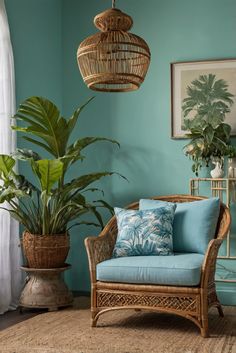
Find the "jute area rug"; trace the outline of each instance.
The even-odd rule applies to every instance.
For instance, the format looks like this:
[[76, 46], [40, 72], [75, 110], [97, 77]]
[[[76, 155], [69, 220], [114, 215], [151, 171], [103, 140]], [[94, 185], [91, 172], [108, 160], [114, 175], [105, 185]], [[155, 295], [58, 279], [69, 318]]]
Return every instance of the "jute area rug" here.
[[66, 309], [55, 312], [41, 314], [11, 327], [0, 333], [0, 353], [236, 353], [236, 307], [225, 307], [225, 318], [219, 318], [216, 310], [212, 308], [210, 312], [210, 327], [211, 337], [206, 339], [202, 338], [197, 327], [189, 321], [183, 318], [167, 314], [142, 311], [137, 313], [133, 310], [121, 311], [115, 311], [105, 314], [99, 319], [97, 328], [90, 328], [89, 298], [77, 298], [74, 308]]

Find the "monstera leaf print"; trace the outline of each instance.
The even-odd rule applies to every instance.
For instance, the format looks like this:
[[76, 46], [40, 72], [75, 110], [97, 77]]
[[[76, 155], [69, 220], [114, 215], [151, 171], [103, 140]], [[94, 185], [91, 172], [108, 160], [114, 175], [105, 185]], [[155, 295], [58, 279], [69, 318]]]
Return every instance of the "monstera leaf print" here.
[[172, 254], [173, 246], [172, 235], [174, 214], [176, 206], [174, 203], [157, 209], [135, 211], [137, 210], [128, 210], [117, 208], [115, 208], [115, 213], [117, 218], [118, 232], [117, 241], [113, 253], [113, 257], [152, 255], [167, 255]]

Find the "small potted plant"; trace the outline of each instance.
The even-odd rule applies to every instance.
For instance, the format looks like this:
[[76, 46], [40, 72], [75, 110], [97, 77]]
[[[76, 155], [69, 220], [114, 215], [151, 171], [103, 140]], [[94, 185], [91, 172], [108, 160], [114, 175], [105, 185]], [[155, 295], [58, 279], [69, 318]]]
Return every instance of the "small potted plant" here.
[[[94, 182], [106, 176], [112, 175], [112, 172], [100, 172], [77, 176], [72, 180], [68, 179], [67, 173], [71, 166], [79, 161], [83, 161], [85, 157], [82, 153], [86, 147], [99, 141], [106, 141], [117, 144], [114, 140], [98, 137], [87, 137], [71, 142], [70, 138], [81, 112], [91, 99], [84, 105], [76, 110], [70, 119], [61, 118], [59, 110], [52, 102], [44, 98], [36, 97], [31, 97], [21, 104], [15, 116], [22, 126], [13, 126], [14, 130], [24, 133], [24, 139], [46, 151], [52, 159], [46, 159], [31, 150], [19, 149], [11, 155], [0, 155], [0, 203], [7, 203], [9, 207], [3, 207], [18, 221], [25, 227], [22, 239], [24, 252], [29, 267], [38, 268], [56, 268], [64, 265], [69, 249], [69, 230], [76, 225], [85, 224], [103, 227], [102, 217], [98, 209], [105, 207], [111, 211], [111, 207], [103, 200], [88, 201], [86, 195], [99, 189], [89, 186]], [[29, 165], [35, 180], [34, 184], [24, 176], [18, 173], [14, 168], [18, 159]], [[87, 220], [83, 217], [90, 212], [95, 216], [96, 221]]]
[[227, 124], [221, 123], [214, 128], [210, 123], [202, 123], [193, 128], [189, 128], [190, 133], [186, 135], [192, 140], [184, 147], [185, 154], [193, 161], [192, 170], [198, 177], [199, 170], [204, 166], [209, 167], [210, 162], [218, 163], [218, 167], [219, 165], [222, 170], [223, 165], [224, 157], [227, 153], [227, 148], [230, 142], [230, 135], [231, 127]]
[[197, 79], [191, 82], [191, 85], [187, 87], [187, 96], [183, 101], [182, 109], [184, 117], [183, 129], [189, 132], [185, 135], [192, 140], [184, 147], [185, 154], [193, 161], [192, 170], [198, 177], [199, 170], [204, 166], [208, 167], [210, 162], [212, 161], [222, 168], [224, 157], [227, 153], [227, 149], [230, 144], [230, 135], [231, 129], [230, 125], [224, 122], [226, 114], [230, 112], [230, 108], [233, 103], [233, 95], [229, 92], [227, 83], [221, 79], [217, 79], [215, 75], [210, 74], [208, 75], [202, 75]]

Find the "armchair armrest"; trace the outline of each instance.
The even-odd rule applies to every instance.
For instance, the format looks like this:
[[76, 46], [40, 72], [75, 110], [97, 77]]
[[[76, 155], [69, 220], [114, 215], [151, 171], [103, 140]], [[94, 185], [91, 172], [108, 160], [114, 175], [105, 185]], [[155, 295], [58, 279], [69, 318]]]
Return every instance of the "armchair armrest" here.
[[216, 268], [216, 262], [218, 253], [220, 246], [222, 243], [223, 239], [214, 239], [209, 242], [208, 246], [203, 263], [201, 272], [201, 288], [205, 288], [209, 286], [210, 284], [214, 283], [215, 272]]
[[101, 262], [111, 258], [114, 247], [116, 241], [117, 231], [117, 224], [114, 216], [98, 237], [89, 237], [85, 239], [85, 245], [88, 256], [90, 275], [92, 283], [96, 282], [96, 265]]
[[220, 246], [224, 239], [228, 233], [230, 227], [231, 221], [231, 217], [230, 212], [228, 207], [221, 203], [220, 213], [216, 233], [216, 238], [211, 240], [208, 245], [201, 271], [201, 288], [206, 288], [211, 286], [215, 286], [215, 274], [217, 257]]

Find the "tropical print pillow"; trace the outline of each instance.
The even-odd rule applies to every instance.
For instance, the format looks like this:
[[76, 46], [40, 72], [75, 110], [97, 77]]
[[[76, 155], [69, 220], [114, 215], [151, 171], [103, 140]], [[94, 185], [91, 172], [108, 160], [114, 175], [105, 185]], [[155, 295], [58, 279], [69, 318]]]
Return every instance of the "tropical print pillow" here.
[[173, 245], [172, 236], [174, 215], [176, 206], [175, 204], [171, 204], [157, 209], [139, 210], [129, 210], [118, 208], [114, 209], [117, 219], [118, 231], [117, 240], [113, 252], [113, 257], [119, 257], [155, 255], [169, 255], [173, 254]]

